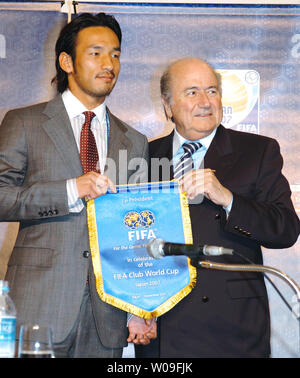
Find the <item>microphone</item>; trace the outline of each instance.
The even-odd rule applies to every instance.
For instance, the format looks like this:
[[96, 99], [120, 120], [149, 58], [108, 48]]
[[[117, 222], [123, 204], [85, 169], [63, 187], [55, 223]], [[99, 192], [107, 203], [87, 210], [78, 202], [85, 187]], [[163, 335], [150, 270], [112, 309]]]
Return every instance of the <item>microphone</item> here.
[[147, 251], [149, 255], [155, 259], [160, 259], [165, 256], [182, 255], [187, 256], [191, 258], [197, 258], [204, 255], [209, 256], [232, 255], [233, 253], [233, 249], [226, 248], [218, 246], [214, 246], [206, 245], [203, 246], [190, 244], [185, 244], [165, 242], [164, 240], [158, 238], [156, 239], [152, 239], [147, 245]]

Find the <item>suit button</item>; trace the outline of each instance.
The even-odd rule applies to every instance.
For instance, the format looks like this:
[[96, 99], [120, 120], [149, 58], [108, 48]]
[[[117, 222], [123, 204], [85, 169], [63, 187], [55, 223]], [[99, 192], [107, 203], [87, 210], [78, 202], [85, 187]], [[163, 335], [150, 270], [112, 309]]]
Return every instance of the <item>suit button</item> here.
[[216, 221], [217, 220], [220, 219], [220, 214], [218, 212], [215, 216]]
[[203, 296], [202, 298], [202, 302], [205, 303], [206, 303], [210, 300], [209, 299], [207, 296]]
[[90, 256], [90, 252], [88, 251], [84, 251], [83, 253], [83, 257], [86, 258], [88, 258]]

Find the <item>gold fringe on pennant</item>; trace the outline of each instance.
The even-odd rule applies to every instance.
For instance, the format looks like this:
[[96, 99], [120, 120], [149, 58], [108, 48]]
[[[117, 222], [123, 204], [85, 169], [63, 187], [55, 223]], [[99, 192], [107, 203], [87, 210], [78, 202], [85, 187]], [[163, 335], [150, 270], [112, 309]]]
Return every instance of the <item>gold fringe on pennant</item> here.
[[[89, 200], [87, 203], [87, 219], [91, 252], [93, 268], [96, 281], [96, 289], [99, 296], [104, 302], [114, 306], [126, 312], [128, 312], [142, 318], [149, 319], [160, 316], [167, 312], [191, 292], [196, 283], [196, 268], [190, 264], [190, 260], [188, 257], [188, 264], [190, 276], [190, 280], [189, 284], [159, 306], [153, 311], [147, 311], [110, 295], [105, 292], [102, 275], [98, 237], [94, 200]], [[187, 195], [181, 191], [179, 186], [179, 192], [182, 216], [184, 235], [186, 244], [192, 244], [193, 242], [191, 223]], [[132, 184], [136, 186], [138, 184]]]
[[185, 192], [181, 192], [180, 187], [179, 188], [179, 192], [181, 208], [182, 218], [183, 228], [185, 240], [186, 245], [187, 244], [192, 244], [193, 242], [192, 230], [189, 209], [187, 194]]
[[93, 268], [96, 281], [96, 288], [99, 295], [101, 298], [101, 291], [103, 291], [103, 284], [101, 289], [100, 284], [102, 281], [102, 272], [101, 268], [99, 248], [96, 218], [94, 200], [89, 200], [87, 203], [87, 219], [89, 235], [89, 239], [92, 259]]

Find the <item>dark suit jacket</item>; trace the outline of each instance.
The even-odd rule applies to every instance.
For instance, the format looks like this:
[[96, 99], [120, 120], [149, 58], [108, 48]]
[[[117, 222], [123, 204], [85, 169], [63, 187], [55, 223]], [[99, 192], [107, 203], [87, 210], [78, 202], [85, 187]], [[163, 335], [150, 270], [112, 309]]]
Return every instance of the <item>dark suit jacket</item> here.
[[[291, 192], [287, 181], [281, 172], [283, 162], [277, 142], [271, 138], [235, 131], [219, 126], [215, 136], [206, 154], [204, 164], [206, 168], [215, 169], [218, 180], [233, 193], [233, 207], [227, 220], [224, 209], [205, 198], [201, 204], [189, 206], [192, 225], [193, 239], [194, 244], [204, 244], [219, 245], [233, 249], [256, 264], [263, 264], [261, 246], [268, 248], [287, 248], [295, 243], [299, 234], [300, 226], [290, 198]], [[263, 277], [260, 273], [235, 272], [197, 269], [197, 285], [189, 295], [167, 313], [160, 318], [160, 357], [267, 357], [270, 352], [270, 324], [267, 294]], [[151, 142], [149, 147], [151, 158], [172, 158], [173, 134]], [[206, 258], [211, 261], [230, 264], [248, 264], [242, 259], [235, 255]], [[161, 174], [159, 180], [169, 179]]]
[[[103, 345], [109, 348], [121, 348], [126, 345], [127, 328], [126, 323], [127, 317], [126, 313], [101, 301], [96, 292], [91, 264], [86, 212], [86, 207], [79, 213], [70, 213], [67, 199], [66, 180], [83, 174], [79, 155], [70, 122], [61, 98], [60, 95], [50, 102], [8, 112], [0, 126], [0, 221], [20, 221], [20, 230], [8, 266], [6, 278], [11, 286], [11, 297], [16, 305], [19, 323], [30, 323], [47, 324], [53, 327], [55, 343], [64, 340], [74, 324], [80, 308], [89, 270], [89, 278], [92, 304], [99, 336]], [[132, 158], [143, 158], [148, 160], [148, 143], [146, 137], [136, 131], [109, 113], [110, 127], [108, 158], [115, 160], [117, 171], [116, 183], [126, 183], [121, 180], [133, 180], [133, 175], [137, 174], [137, 170], [126, 170], [119, 181], [119, 149], [127, 152], [128, 164]]]

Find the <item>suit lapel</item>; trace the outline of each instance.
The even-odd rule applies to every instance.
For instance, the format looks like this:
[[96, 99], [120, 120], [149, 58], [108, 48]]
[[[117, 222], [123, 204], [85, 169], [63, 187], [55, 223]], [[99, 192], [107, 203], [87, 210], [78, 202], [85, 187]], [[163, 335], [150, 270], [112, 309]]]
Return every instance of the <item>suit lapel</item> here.
[[157, 140], [158, 143], [159, 141], [159, 144], [156, 143], [156, 140], [154, 140], [152, 145], [155, 145], [155, 149], [153, 151], [152, 156], [161, 158], [165, 157], [171, 160], [173, 156], [173, 143], [174, 129], [171, 134], [168, 135]]
[[230, 135], [227, 129], [220, 125], [217, 130], [216, 134], [205, 156], [204, 161], [204, 168], [208, 168], [216, 170], [216, 175], [218, 179], [222, 182], [224, 178], [228, 177], [230, 171], [235, 162], [238, 157], [233, 154], [233, 150]]
[[[62, 157], [70, 172], [70, 177], [75, 177], [81, 175], [83, 172], [79, 154], [70, 121], [62, 100], [60, 95], [47, 103], [44, 113], [49, 119], [41, 125], [49, 136], [55, 145], [59, 153]], [[110, 129], [107, 158], [113, 159], [116, 165], [116, 172], [119, 172], [119, 150], [127, 150], [127, 158], [132, 146], [132, 142], [127, 138], [125, 134], [127, 130], [125, 126], [115, 117], [108, 110]]]
[[[115, 165], [115, 172], [109, 171], [109, 165], [105, 168], [105, 172], [117, 185], [121, 180], [122, 184], [125, 181], [124, 176], [128, 177], [127, 176], [128, 172], [128, 167], [129, 161], [127, 160], [127, 165], [125, 159], [130, 159], [132, 147], [132, 142], [126, 135], [127, 129], [118, 118], [117, 118], [107, 109], [109, 120], [109, 140], [108, 147], [107, 158], [113, 160]], [[127, 172], [123, 172], [123, 168], [127, 169]], [[120, 167], [120, 163], [122, 164], [121, 169]], [[119, 171], [122, 169], [122, 172]], [[126, 154], [126, 156], [123, 155]]]
[[[173, 143], [174, 129], [171, 134], [153, 141], [149, 144], [149, 148], [150, 158], [156, 158], [160, 159], [167, 158], [171, 164], [173, 157]], [[159, 166], [158, 178], [156, 178], [156, 174], [154, 175], [155, 177], [154, 181], [164, 181], [168, 180], [173, 179], [173, 166], [174, 165], [170, 164], [170, 169], [167, 173]], [[150, 167], [149, 177], [151, 177], [151, 181], [153, 178], [153, 172], [151, 172], [153, 169], [152, 164], [150, 161]]]
[[41, 125], [42, 126], [53, 142], [64, 161], [70, 172], [70, 177], [75, 177], [82, 174], [82, 167], [79, 154], [70, 121], [61, 97], [60, 94], [47, 104], [44, 113], [49, 119]]
[[132, 143], [127, 137], [125, 134], [127, 132], [127, 128], [122, 124], [122, 122], [112, 115], [112, 114], [107, 108], [109, 119], [110, 128], [109, 137], [109, 141], [107, 157], [117, 160], [119, 159], [119, 151], [127, 149], [125, 150], [131, 149], [132, 145]]

